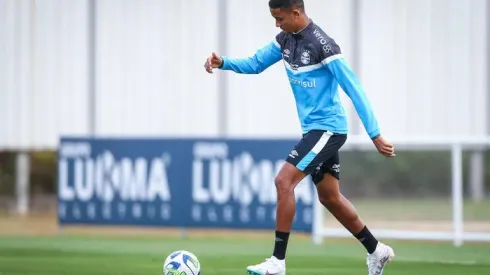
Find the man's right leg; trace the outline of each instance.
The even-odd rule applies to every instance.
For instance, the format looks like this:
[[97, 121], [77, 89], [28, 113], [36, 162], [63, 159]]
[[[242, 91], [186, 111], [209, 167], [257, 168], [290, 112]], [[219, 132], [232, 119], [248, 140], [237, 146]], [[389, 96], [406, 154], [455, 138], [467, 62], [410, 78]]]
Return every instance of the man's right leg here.
[[339, 222], [355, 237], [359, 240], [366, 249], [368, 253], [368, 258], [367, 260], [369, 275], [377, 275], [382, 274], [385, 264], [393, 259], [395, 255], [392, 248], [378, 241], [372, 234], [362, 221], [353, 205], [340, 193], [339, 184], [339, 159], [338, 154], [331, 159], [321, 165], [317, 172], [312, 175], [313, 182], [315, 183], [320, 201]]
[[276, 220], [275, 237], [274, 250], [271, 258], [266, 259], [266, 261], [257, 265], [248, 266], [247, 269], [248, 273], [254, 275], [285, 275], [286, 270], [285, 261], [287, 246], [296, 208], [296, 204], [294, 190], [297, 185], [306, 175], [306, 174], [290, 163], [286, 162], [281, 169], [275, 179], [277, 195]]
[[274, 248], [272, 257], [260, 264], [246, 267], [249, 274], [258, 275], [273, 274], [284, 275], [286, 270], [285, 265], [286, 251], [290, 232], [295, 213], [296, 204], [294, 190], [297, 185], [307, 174], [311, 174], [321, 163], [324, 160], [331, 158], [337, 151], [339, 146], [337, 143], [342, 143], [346, 140], [344, 136], [335, 136], [331, 133], [327, 131], [313, 130], [304, 135], [300, 142], [294, 148], [289, 154], [289, 156], [281, 169], [275, 179], [277, 194], [276, 227]]

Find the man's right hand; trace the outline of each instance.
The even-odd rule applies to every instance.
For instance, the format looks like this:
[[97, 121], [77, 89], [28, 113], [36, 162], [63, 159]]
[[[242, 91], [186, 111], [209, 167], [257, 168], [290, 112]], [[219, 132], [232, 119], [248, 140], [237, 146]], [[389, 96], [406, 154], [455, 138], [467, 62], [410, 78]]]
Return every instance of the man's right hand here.
[[211, 56], [209, 57], [204, 65], [205, 68], [207, 72], [211, 74], [213, 73], [213, 69], [221, 67], [223, 63], [223, 59], [215, 53], [213, 52]]

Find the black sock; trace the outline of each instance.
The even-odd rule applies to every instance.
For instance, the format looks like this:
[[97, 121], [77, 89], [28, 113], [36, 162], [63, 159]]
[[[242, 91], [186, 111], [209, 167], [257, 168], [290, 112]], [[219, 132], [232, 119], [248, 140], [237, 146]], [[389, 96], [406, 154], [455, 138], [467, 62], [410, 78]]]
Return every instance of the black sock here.
[[288, 241], [290, 233], [288, 232], [283, 232], [275, 231], [275, 245], [274, 247], [273, 256], [280, 260], [284, 260], [285, 258]]
[[364, 226], [364, 227], [359, 233], [354, 235], [363, 245], [365, 247], [369, 254], [372, 254], [376, 249], [378, 242], [378, 240], [374, 237], [366, 226]]

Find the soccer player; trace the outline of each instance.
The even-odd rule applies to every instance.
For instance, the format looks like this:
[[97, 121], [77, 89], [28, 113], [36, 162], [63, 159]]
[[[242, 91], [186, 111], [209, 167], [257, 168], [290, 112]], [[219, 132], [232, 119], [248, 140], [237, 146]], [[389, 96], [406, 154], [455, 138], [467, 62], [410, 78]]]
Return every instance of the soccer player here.
[[319, 199], [324, 206], [335, 216], [337, 220], [359, 240], [368, 252], [367, 261], [369, 275], [382, 274], [385, 264], [394, 258], [393, 249], [377, 240], [365, 225], [352, 205], [339, 191], [339, 150], [346, 140], [348, 128], [346, 115], [339, 97], [338, 88], [339, 84], [352, 101], [367, 133], [380, 153], [387, 157], [395, 157], [394, 148], [381, 134], [376, 118], [362, 86], [346, 61], [335, 41], [330, 37], [306, 15], [303, 0], [269, 0], [269, 8], [278, 28], [283, 29], [272, 42], [260, 49], [252, 57], [235, 59], [213, 53], [204, 64], [207, 73], [213, 73], [213, 69], [229, 70], [243, 74], [259, 74], [272, 65], [282, 59], [295, 99], [303, 133], [303, 137], [291, 151], [275, 179], [277, 194], [277, 203], [275, 244], [272, 257], [259, 264], [247, 267], [248, 273], [258, 275], [285, 275], [286, 271], [285, 258], [288, 241], [295, 211], [295, 201], [294, 190], [296, 186], [305, 176], [310, 175], [316, 187]]

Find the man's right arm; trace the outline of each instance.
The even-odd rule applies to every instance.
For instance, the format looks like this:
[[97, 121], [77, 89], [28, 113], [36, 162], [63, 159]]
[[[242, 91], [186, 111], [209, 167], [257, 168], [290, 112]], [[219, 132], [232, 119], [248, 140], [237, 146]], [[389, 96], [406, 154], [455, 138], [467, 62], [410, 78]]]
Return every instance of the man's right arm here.
[[237, 73], [246, 74], [258, 74], [262, 72], [269, 67], [277, 62], [282, 59], [282, 55], [281, 51], [280, 46], [275, 39], [271, 43], [260, 49], [252, 56], [247, 58], [230, 58], [225, 56], [221, 56], [222, 60], [222, 65], [219, 69], [225, 70], [229, 70], [233, 71]]

